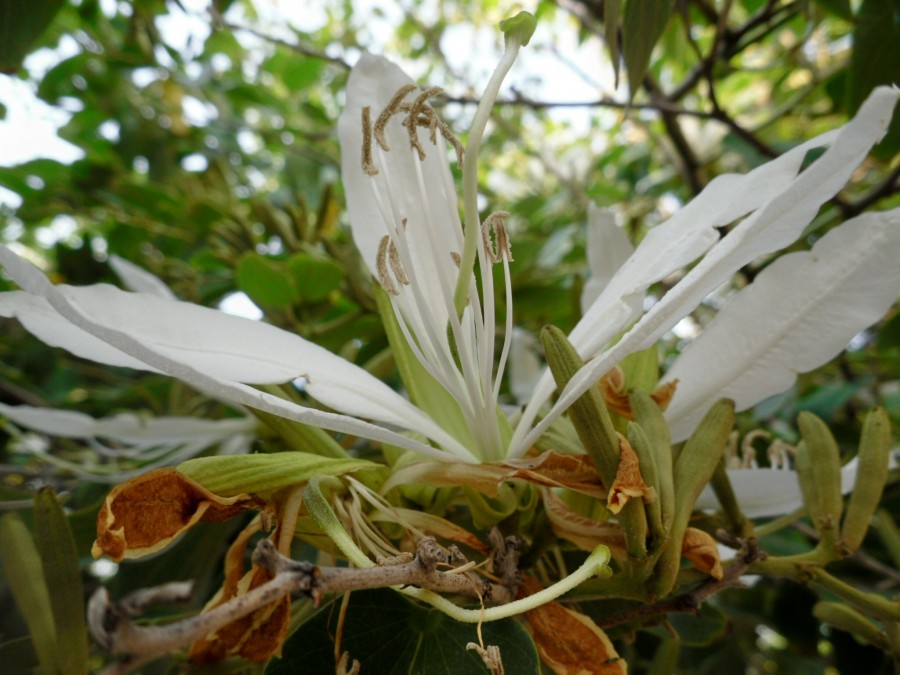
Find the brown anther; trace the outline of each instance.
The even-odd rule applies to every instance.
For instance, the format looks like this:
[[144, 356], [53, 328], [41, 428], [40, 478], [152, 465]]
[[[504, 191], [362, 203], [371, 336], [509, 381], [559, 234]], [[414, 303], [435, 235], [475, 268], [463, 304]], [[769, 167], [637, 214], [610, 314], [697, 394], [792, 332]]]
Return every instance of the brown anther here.
[[386, 235], [380, 240], [376, 256], [376, 269], [379, 282], [386, 292], [391, 295], [398, 295], [399, 292], [388, 271], [388, 262], [389, 250], [392, 245], [390, 237]]
[[379, 172], [372, 159], [372, 138], [371, 109], [370, 105], [362, 108], [362, 129], [363, 135], [362, 158], [362, 168], [365, 173], [370, 176], [375, 176]]
[[388, 250], [388, 258], [391, 270], [392, 270], [397, 280], [403, 285], [409, 285], [409, 280], [401, 263], [398, 250], [395, 244], [391, 240]]
[[418, 87], [412, 84], [406, 84], [397, 91], [377, 118], [373, 128], [375, 140], [383, 150], [387, 152], [390, 148], [385, 136], [385, 128], [391, 117], [399, 112], [403, 109], [403, 100], [413, 91]]
[[[486, 218], [482, 225], [482, 236], [485, 250], [489, 260], [493, 263], [499, 262], [505, 258], [508, 261], [513, 261], [508, 233], [505, 226], [505, 220], [510, 214], [504, 211], [499, 211], [491, 214]], [[495, 234], [492, 242], [491, 232]]]
[[450, 255], [451, 259], [454, 263], [457, 268], [460, 268], [462, 260], [461, 255], [457, 252], [451, 250]]

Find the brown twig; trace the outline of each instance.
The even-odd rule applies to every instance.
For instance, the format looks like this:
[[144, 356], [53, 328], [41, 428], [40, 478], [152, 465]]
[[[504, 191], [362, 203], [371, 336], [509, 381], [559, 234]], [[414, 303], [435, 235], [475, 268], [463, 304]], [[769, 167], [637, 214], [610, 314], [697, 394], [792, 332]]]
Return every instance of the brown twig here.
[[446, 550], [432, 537], [425, 537], [419, 542], [415, 558], [397, 563], [367, 568], [319, 567], [304, 561], [296, 561], [281, 555], [270, 540], [264, 539], [258, 544], [253, 556], [254, 562], [274, 574], [271, 580], [204, 613], [164, 625], [137, 625], [131, 619], [151, 604], [187, 601], [191, 591], [191, 583], [171, 584], [139, 591], [112, 605], [105, 589], [99, 588], [90, 601], [88, 610], [89, 628], [94, 638], [109, 654], [126, 656], [124, 660], [110, 666], [104, 671], [105, 675], [128, 673], [143, 664], [179, 649], [289, 594], [305, 594], [319, 604], [325, 595], [349, 591], [397, 586], [415, 586], [438, 592], [471, 596], [492, 604], [505, 604], [515, 598], [517, 576], [507, 569], [509, 560], [515, 560], [515, 551], [506, 545], [495, 555], [505, 577], [510, 577], [510, 585], [491, 582], [474, 573], [462, 554], [453, 546]]
[[763, 560], [768, 556], [759, 546], [757, 540], [751, 538], [742, 543], [742, 549], [734, 562], [726, 570], [722, 579], [710, 579], [688, 592], [652, 604], [642, 605], [596, 620], [597, 625], [603, 629], [634, 621], [642, 620], [683, 612], [697, 614], [705, 601], [722, 590], [740, 585], [740, 578], [751, 564], [759, 560]]

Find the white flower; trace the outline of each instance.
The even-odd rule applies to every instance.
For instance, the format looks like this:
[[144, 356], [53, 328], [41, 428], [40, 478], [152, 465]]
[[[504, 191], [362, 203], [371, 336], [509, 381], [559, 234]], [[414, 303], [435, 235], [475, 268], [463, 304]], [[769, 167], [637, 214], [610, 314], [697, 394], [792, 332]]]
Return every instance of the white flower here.
[[[572, 403], [627, 354], [650, 346], [744, 264], [794, 243], [825, 201], [834, 196], [885, 131], [899, 93], [893, 89], [877, 89], [849, 125], [809, 141], [746, 175], [721, 175], [674, 217], [650, 231], [636, 250], [609, 256], [614, 265], [627, 255], [571, 334], [572, 341], [589, 363], [573, 378], [552, 408], [537, 422], [555, 388], [549, 375], [543, 375], [514, 430], [496, 402], [509, 346], [504, 341], [497, 357], [492, 264], [501, 264], [506, 274], [507, 339], [513, 334], [508, 238], [501, 214], [479, 224], [474, 164], [488, 110], [500, 83], [495, 75], [469, 137], [464, 175], [464, 228], [447, 156], [455, 140], [427, 103], [434, 90], [419, 91], [398, 68], [383, 58], [364, 55], [350, 76], [346, 109], [340, 121], [343, 177], [354, 239], [376, 282], [385, 290], [405, 354], [396, 354], [414, 405], [362, 369], [308, 341], [274, 327], [148, 293], [129, 293], [103, 284], [81, 288], [52, 285], [41, 272], [5, 248], [0, 249], [0, 263], [23, 290], [0, 295], [0, 315], [14, 316], [44, 341], [98, 361], [168, 373], [213, 396], [303, 423], [383, 442], [443, 460], [472, 462], [521, 456]], [[739, 308], [722, 312], [721, 327], [710, 329], [675, 367], [681, 382], [669, 416], [681, 439], [691, 432], [698, 411], [721, 395], [734, 395], [744, 408], [790, 384], [795, 371], [811, 369], [837, 353], [855, 333], [879, 318], [895, 299], [900, 282], [900, 210], [861, 216], [828, 233], [811, 252], [786, 256], [734, 302]], [[337, 412], [329, 413], [295, 404], [249, 386], [285, 382], [303, 376], [309, 394]], [[681, 281], [642, 316], [642, 298], [650, 284], [699, 259]], [[810, 149], [829, 146], [808, 168], [800, 170]], [[741, 221], [721, 240], [717, 227]], [[748, 335], [749, 345], [728, 338], [734, 331]]]

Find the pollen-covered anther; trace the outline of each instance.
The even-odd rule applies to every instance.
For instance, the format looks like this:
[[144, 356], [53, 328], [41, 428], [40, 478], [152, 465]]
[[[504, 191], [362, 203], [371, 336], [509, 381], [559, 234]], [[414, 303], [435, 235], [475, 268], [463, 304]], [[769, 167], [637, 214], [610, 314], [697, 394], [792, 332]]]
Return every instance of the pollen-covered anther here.
[[385, 134], [385, 129], [388, 122], [395, 114], [402, 111], [404, 107], [403, 102], [408, 95], [418, 87], [412, 84], [406, 84], [397, 91], [377, 118], [373, 128], [374, 138], [381, 148], [386, 152], [390, 150]]
[[450, 255], [451, 259], [457, 268], [461, 268], [462, 256], [457, 252], [451, 250]]
[[372, 137], [371, 106], [366, 106], [362, 108], [362, 135], [363, 139], [362, 154], [362, 170], [369, 176], [376, 176], [379, 172], [372, 159]]
[[[493, 263], [501, 262], [504, 258], [509, 262], [513, 260], [508, 232], [504, 223], [510, 213], [503, 211], [498, 211], [489, 215], [482, 224], [482, 236], [485, 250], [489, 260]], [[493, 240], [491, 235], [493, 231]]]
[[381, 238], [376, 256], [376, 269], [379, 282], [386, 292], [392, 295], [399, 295], [399, 290], [394, 280], [395, 278], [402, 286], [410, 283], [400, 260], [398, 249], [389, 236], [385, 235]]

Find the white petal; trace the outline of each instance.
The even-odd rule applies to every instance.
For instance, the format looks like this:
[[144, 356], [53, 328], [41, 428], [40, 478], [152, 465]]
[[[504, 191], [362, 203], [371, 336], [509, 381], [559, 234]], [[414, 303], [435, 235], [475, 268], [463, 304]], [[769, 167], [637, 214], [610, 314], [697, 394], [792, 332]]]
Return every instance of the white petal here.
[[462, 457], [470, 453], [408, 401], [367, 372], [320, 347], [270, 325], [228, 315], [211, 309], [140, 293], [128, 293], [107, 285], [78, 288], [67, 286], [54, 287], [37, 268], [0, 245], [0, 263], [17, 284], [43, 296], [60, 315], [89, 334], [157, 370], [186, 381], [205, 393], [326, 429], [353, 434], [430, 454], [442, 454], [423, 444], [377, 426], [345, 416], [301, 407], [247, 386], [243, 383], [283, 382], [301, 376], [308, 378], [308, 391], [325, 404], [343, 412], [396, 425], [429, 436]]
[[634, 253], [634, 248], [623, 229], [617, 225], [615, 215], [611, 210], [602, 209], [591, 203], [588, 210], [587, 253], [588, 263], [591, 274], [584, 287], [581, 298], [581, 312], [585, 313], [612, 279], [622, 265]]
[[186, 417], [146, 417], [129, 413], [123, 413], [107, 418], [97, 419], [79, 412], [24, 406], [11, 406], [0, 403], [0, 414], [17, 425], [46, 434], [67, 438], [88, 439], [97, 438], [111, 440], [133, 446], [148, 447], [163, 444], [178, 444], [207, 439], [211, 443], [218, 439], [226, 439], [238, 434], [251, 433], [257, 428], [257, 421], [252, 418], [209, 420]]
[[810, 252], [798, 252], [782, 256], [758, 275], [754, 283], [736, 295], [696, 340], [681, 355], [666, 375], [666, 380], [679, 379], [678, 389], [666, 413], [675, 442], [687, 438], [710, 406], [721, 397], [733, 399], [738, 410], [744, 410], [763, 399], [788, 389], [794, 382], [797, 374], [817, 368], [843, 350], [854, 335], [879, 319], [895, 301], [900, 290], [900, 208], [887, 213], [864, 214], [825, 235]]
[[[630, 353], [649, 347], [664, 333], [700, 304], [703, 298], [733, 275], [735, 271], [759, 256], [780, 249], [794, 241], [814, 216], [821, 205], [839, 191], [874, 144], [884, 136], [900, 92], [897, 88], [879, 87], [862, 105], [857, 115], [834, 136], [831, 147], [795, 179], [780, 187], [778, 193], [745, 219], [724, 238], [615, 345], [591, 361], [574, 376], [548, 415], [520, 440], [516, 435], [514, 453], [525, 451], [555, 419], [612, 367]], [[617, 283], [615, 278], [601, 298]], [[642, 255], [640, 246], [634, 256]]]
[[[373, 138], [373, 151], [379, 174], [371, 177], [362, 171], [362, 109], [369, 105], [373, 122], [398, 90], [413, 82], [396, 65], [381, 57], [363, 54], [351, 73], [347, 88], [347, 104], [339, 120], [338, 130], [341, 147], [342, 174], [353, 238], [372, 274], [377, 277], [376, 253], [381, 239], [399, 229], [404, 231], [410, 255], [404, 263], [407, 274], [425, 298], [425, 302], [418, 302], [418, 311], [431, 313], [433, 322], [445, 331], [447, 316], [443, 290], [455, 287], [457, 272], [450, 252], [461, 252], [462, 231], [459, 218], [459, 202], [443, 151], [429, 142], [427, 130], [419, 130], [421, 142], [426, 152], [426, 159], [421, 162], [410, 146], [409, 137], [399, 118], [393, 118], [385, 129], [390, 151], [380, 152]], [[410, 94], [410, 101], [418, 94], [418, 90]], [[408, 293], [409, 286], [400, 290]], [[445, 141], [438, 136], [438, 144]]]
[[116, 255], [111, 255], [108, 262], [127, 289], [137, 292], [143, 292], [171, 299], [176, 299], [175, 293], [160, 279], [146, 270]]
[[[796, 472], [790, 470], [766, 468], [749, 469], [728, 469], [727, 473], [742, 512], [749, 518], [772, 517], [790, 513], [803, 506], [802, 494]], [[855, 480], [858, 462], [855, 458], [841, 469], [841, 483], [842, 491], [845, 495], [852, 490]], [[707, 486], [699, 497], [695, 508], [699, 510], [713, 511], [719, 509], [719, 504], [711, 487]]]
[[64, 318], [42, 297], [24, 291], [0, 292], [0, 316], [17, 319], [30, 332], [48, 345], [63, 348], [80, 357], [108, 365], [155, 371], [146, 364], [122, 352], [74, 325]]

